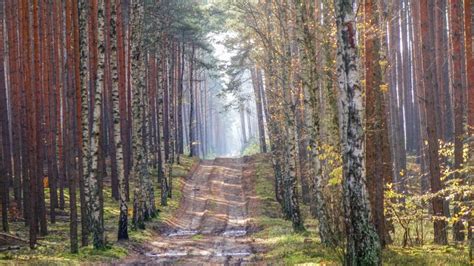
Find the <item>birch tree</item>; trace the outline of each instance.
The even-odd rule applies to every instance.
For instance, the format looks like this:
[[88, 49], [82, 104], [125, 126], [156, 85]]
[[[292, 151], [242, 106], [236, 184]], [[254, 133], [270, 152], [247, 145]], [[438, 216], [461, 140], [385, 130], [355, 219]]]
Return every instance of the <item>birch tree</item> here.
[[357, 31], [356, 24], [356, 14], [353, 8], [356, 4], [354, 0], [335, 0], [334, 3], [337, 27], [337, 67], [339, 94], [339, 118], [342, 158], [343, 156], [343, 198], [346, 226], [346, 235], [347, 239], [345, 261], [346, 265], [381, 265], [380, 244], [376, 233], [370, 221], [370, 207], [366, 185], [364, 147], [364, 132], [362, 118], [363, 107], [362, 88], [360, 84], [359, 69], [359, 59], [356, 36]]
[[133, 205], [133, 224], [135, 228], [142, 229], [146, 226], [144, 225], [146, 187], [144, 187], [145, 181], [144, 179], [147, 171], [147, 166], [144, 160], [145, 159], [143, 138], [144, 126], [144, 107], [143, 94], [145, 90], [145, 69], [143, 47], [143, 30], [144, 8], [144, 0], [135, 0], [131, 2], [130, 32], [131, 30], [131, 72], [132, 78], [133, 100], [132, 104], [133, 124], [132, 147], [133, 145], [133, 166], [131, 174], [135, 182]]
[[94, 97], [94, 104], [92, 116], [92, 123], [90, 139], [90, 146], [91, 168], [88, 178], [90, 194], [89, 198], [90, 202], [90, 224], [93, 235], [93, 243], [95, 248], [103, 248], [105, 245], [104, 233], [103, 210], [101, 207], [99, 198], [101, 188], [99, 184], [100, 167], [99, 162], [100, 136], [100, 132], [102, 125], [102, 118], [101, 114], [104, 83], [105, 55], [105, 42], [104, 27], [105, 21], [104, 4], [104, 0], [98, 0], [98, 10], [97, 49], [98, 56], [97, 63], [97, 71], [94, 83], [95, 88]]

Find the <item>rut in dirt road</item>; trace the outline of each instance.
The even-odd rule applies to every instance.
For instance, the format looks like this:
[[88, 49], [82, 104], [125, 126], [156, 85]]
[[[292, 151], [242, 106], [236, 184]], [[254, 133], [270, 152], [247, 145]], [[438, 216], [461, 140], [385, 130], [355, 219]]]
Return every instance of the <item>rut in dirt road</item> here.
[[140, 262], [164, 264], [171, 263], [186, 263], [190, 264], [203, 263], [215, 263], [238, 264], [251, 261], [253, 257], [252, 241], [248, 237], [249, 218], [248, 205], [250, 194], [252, 190], [246, 187], [243, 181], [243, 164], [242, 159], [225, 159], [221, 158], [210, 161], [202, 161], [191, 177], [186, 182], [183, 189], [183, 196], [180, 208], [170, 220], [166, 222], [165, 227], [162, 234], [150, 244], [150, 250]]

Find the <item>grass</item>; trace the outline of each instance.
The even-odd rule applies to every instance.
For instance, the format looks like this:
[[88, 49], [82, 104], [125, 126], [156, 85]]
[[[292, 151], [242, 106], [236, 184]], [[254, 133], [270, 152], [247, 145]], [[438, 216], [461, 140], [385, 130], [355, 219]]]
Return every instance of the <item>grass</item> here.
[[[297, 233], [293, 232], [292, 225], [290, 221], [284, 219], [281, 214], [281, 209], [279, 204], [275, 199], [274, 194], [274, 190], [272, 166], [268, 159], [261, 155], [255, 155], [253, 159], [255, 170], [255, 192], [261, 204], [260, 212], [255, 221], [256, 225], [262, 230], [253, 235], [256, 239], [257, 243], [263, 245], [267, 252], [260, 254], [258, 259], [271, 262], [279, 263], [283, 262], [284, 265], [291, 265], [309, 263], [324, 265], [339, 265], [338, 257], [336, 252], [324, 248], [319, 242], [316, 230], [316, 224], [314, 219], [305, 219], [305, 226], [307, 230], [301, 233]], [[308, 207], [302, 206], [302, 213], [305, 217], [309, 216], [309, 211]]]
[[247, 141], [242, 148], [241, 152], [241, 156], [249, 156], [257, 154], [260, 152], [260, 146], [257, 138], [255, 137], [253, 137]]
[[[329, 249], [321, 245], [317, 231], [317, 221], [310, 216], [308, 206], [302, 205], [301, 210], [305, 221], [306, 233], [293, 233], [291, 222], [282, 218], [280, 206], [275, 200], [272, 167], [269, 159], [261, 155], [257, 155], [252, 157], [255, 168], [255, 191], [261, 203], [260, 214], [256, 219], [255, 223], [262, 230], [255, 234], [256, 242], [263, 245], [267, 252], [258, 256], [263, 260], [288, 265], [341, 265], [343, 257], [343, 249]], [[460, 246], [440, 246], [428, 244], [421, 246], [403, 248], [395, 244], [387, 247], [383, 252], [383, 265], [468, 265], [468, 250], [466, 245]], [[429, 243], [433, 239], [426, 239], [425, 243]], [[393, 239], [401, 239], [397, 234]], [[396, 230], [401, 235], [402, 230]], [[427, 225], [427, 229], [432, 226]]]
[[[156, 230], [162, 221], [169, 219], [175, 210], [179, 208], [179, 204], [181, 200], [181, 189], [184, 184], [184, 178], [197, 160], [193, 158], [181, 157], [181, 165], [174, 165], [173, 170], [173, 198], [168, 200], [168, 206], [164, 207], [160, 205], [160, 199], [159, 195], [160, 187], [155, 184], [155, 197], [156, 205], [159, 210], [159, 215], [146, 223], [146, 230], [129, 230], [129, 241], [116, 242], [116, 238], [118, 223], [119, 210], [118, 202], [113, 199], [111, 195], [111, 190], [109, 186], [105, 186], [104, 193], [104, 224], [106, 232], [107, 247], [101, 250], [96, 250], [89, 246], [80, 248], [79, 253], [73, 255], [69, 251], [69, 223], [67, 219], [63, 219], [55, 224], [48, 224], [48, 228], [49, 234], [38, 241], [39, 245], [35, 250], [31, 250], [27, 247], [22, 247], [18, 250], [4, 252], [0, 252], [0, 265], [21, 264], [25, 263], [39, 265], [74, 265], [87, 262], [92, 263], [102, 263], [111, 262], [126, 257], [131, 245], [140, 244], [151, 240], [156, 233]], [[18, 236], [24, 239], [28, 239], [28, 229], [23, 223], [17, 222], [10, 222], [10, 233]], [[129, 227], [132, 214], [132, 203], [129, 201]], [[68, 195], [67, 190], [65, 190], [66, 206]], [[49, 193], [46, 190], [47, 202]], [[80, 238], [80, 222], [79, 225], [79, 240]], [[133, 189], [133, 183], [129, 186]]]

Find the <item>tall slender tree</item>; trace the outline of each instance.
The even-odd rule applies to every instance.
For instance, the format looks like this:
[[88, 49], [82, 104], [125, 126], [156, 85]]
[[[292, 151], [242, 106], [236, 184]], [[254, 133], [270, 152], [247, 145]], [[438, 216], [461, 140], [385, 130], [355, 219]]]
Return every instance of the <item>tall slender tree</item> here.
[[133, 205], [133, 226], [138, 229], [143, 229], [145, 226], [144, 222], [146, 189], [144, 186], [145, 182], [144, 178], [147, 170], [145, 160], [143, 137], [144, 127], [144, 108], [143, 95], [145, 91], [145, 87], [144, 83], [145, 77], [145, 71], [143, 43], [144, 0], [134, 0], [131, 4], [131, 15], [130, 20], [131, 42], [132, 46], [131, 51], [131, 69], [133, 92], [133, 101], [132, 105], [133, 121], [133, 133], [132, 137], [133, 153], [133, 166], [132, 175], [135, 182]]
[[[459, 0], [450, 0], [450, 34], [452, 46], [452, 80], [454, 99], [454, 168], [458, 171], [462, 171], [463, 159], [463, 145], [464, 133], [463, 112], [464, 102], [463, 98], [464, 93], [462, 67], [464, 62], [463, 57], [462, 40], [463, 42], [463, 3]], [[464, 241], [464, 227], [463, 222], [460, 220], [455, 222], [453, 229], [453, 238], [457, 241]], [[454, 212], [454, 216], [459, 216], [460, 212], [459, 207], [455, 207]], [[461, 174], [457, 172], [456, 177], [461, 179]]]
[[100, 204], [100, 196], [101, 192], [100, 180], [99, 152], [100, 153], [104, 151], [100, 151], [100, 132], [102, 124], [102, 100], [104, 84], [105, 54], [105, 34], [104, 30], [105, 18], [104, 0], [98, 0], [97, 5], [98, 16], [97, 41], [97, 53], [98, 57], [97, 62], [97, 72], [93, 81], [95, 90], [92, 117], [92, 123], [90, 139], [89, 138], [90, 144], [91, 169], [88, 178], [90, 193], [90, 214], [90, 225], [93, 236], [93, 243], [95, 248], [103, 248], [105, 245], [103, 215], [103, 210]]
[[357, 30], [356, 26], [355, 0], [335, 0], [334, 4], [337, 24], [337, 67], [339, 91], [339, 106], [341, 149], [343, 154], [343, 199], [346, 223], [346, 235], [347, 239], [345, 261], [345, 265], [381, 265], [381, 255], [379, 239], [370, 221], [370, 205], [367, 192], [365, 171], [364, 144], [364, 131], [362, 121], [362, 89], [360, 85], [359, 70], [359, 60], [356, 36]]
[[[439, 150], [438, 137], [436, 125], [436, 121], [433, 116], [436, 114], [435, 97], [436, 86], [434, 69], [431, 67], [431, 58], [434, 58], [433, 49], [433, 39], [434, 29], [430, 23], [433, 18], [434, 4], [426, 0], [420, 0], [420, 19], [421, 31], [422, 53], [422, 64], [424, 87], [424, 101], [426, 120], [426, 125], [428, 148], [427, 154], [431, 186], [431, 192], [435, 193], [442, 189], [439, 158]], [[435, 243], [440, 244], [447, 244], [446, 222], [444, 220], [435, 218], [434, 225], [434, 229]], [[432, 202], [433, 214], [437, 217], [442, 217], [444, 214], [444, 205], [443, 200], [440, 196], [433, 198]]]
[[9, 231], [8, 216], [10, 172], [11, 166], [10, 142], [9, 129], [8, 112], [7, 108], [8, 104], [7, 99], [7, 89], [5, 80], [4, 57], [4, 24], [5, 14], [4, 3], [2, 0], [0, 3], [0, 114], [1, 144], [0, 153], [1, 157], [0, 158], [0, 190], [2, 195], [0, 199], [1, 200], [2, 216], [2, 227], [3, 231], [7, 232]]
[[387, 124], [385, 113], [385, 108], [384, 85], [382, 82], [382, 70], [380, 65], [382, 60], [380, 54], [382, 53], [380, 39], [377, 33], [380, 28], [379, 19], [378, 6], [377, 1], [371, 0], [365, 0], [364, 9], [365, 35], [365, 66], [366, 102], [365, 106], [366, 116], [366, 176], [367, 184], [371, 206], [372, 221], [375, 226], [381, 245], [385, 246], [386, 242], [385, 238], [386, 232], [384, 210], [384, 187], [385, 181], [389, 179], [391, 175], [391, 171], [383, 171], [386, 169], [385, 165], [391, 165], [392, 161], [386, 161], [386, 154], [390, 155], [390, 150], [388, 146], [383, 144], [388, 138], [387, 133], [384, 129]]

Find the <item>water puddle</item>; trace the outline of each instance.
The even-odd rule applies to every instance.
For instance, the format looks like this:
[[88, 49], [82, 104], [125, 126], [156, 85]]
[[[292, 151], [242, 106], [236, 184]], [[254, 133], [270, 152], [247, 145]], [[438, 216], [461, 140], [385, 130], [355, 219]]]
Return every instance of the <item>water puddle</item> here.
[[223, 234], [222, 232], [222, 236], [227, 237], [239, 237], [244, 236], [248, 233], [247, 232], [246, 230], [226, 230]]
[[169, 237], [184, 236], [193, 236], [198, 234], [198, 231], [194, 230], [176, 230], [178, 231], [168, 234]]
[[252, 255], [252, 253], [247, 251], [235, 252], [230, 251], [224, 252], [211, 252], [207, 251], [193, 252], [190, 253], [182, 251], [166, 251], [168, 252], [158, 253], [152, 253], [154, 252], [145, 253], [145, 256], [155, 258], [174, 258], [179, 257], [194, 256], [201, 257], [199, 256], [206, 257], [210, 256], [215, 257], [246, 257]]
[[244, 257], [252, 255], [252, 253], [243, 251], [245, 252], [228, 252], [216, 253], [215, 256], [218, 257]]
[[188, 253], [187, 252], [179, 251], [167, 251], [169, 252], [159, 253], [146, 253], [145, 255], [148, 257], [164, 258], [165, 257], [183, 257], [188, 255]]

